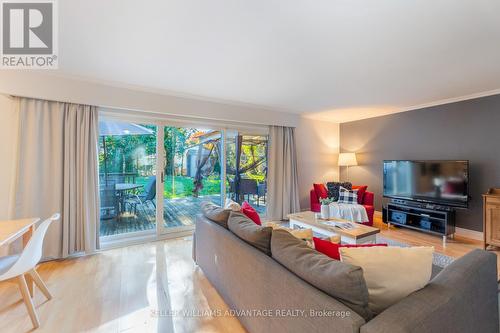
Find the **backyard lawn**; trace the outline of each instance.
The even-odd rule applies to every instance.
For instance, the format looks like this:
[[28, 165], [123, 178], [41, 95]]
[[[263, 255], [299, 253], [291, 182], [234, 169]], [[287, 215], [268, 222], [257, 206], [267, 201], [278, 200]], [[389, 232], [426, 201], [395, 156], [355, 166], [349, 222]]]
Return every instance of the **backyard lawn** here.
[[[184, 176], [165, 176], [164, 191], [164, 198], [167, 199], [179, 198], [183, 197], [192, 196], [194, 187], [193, 178]], [[209, 195], [220, 194], [220, 184], [221, 182], [218, 176], [210, 176], [202, 180], [203, 185], [203, 189], [199, 193], [199, 195]], [[136, 183], [141, 185], [146, 186], [149, 177], [136, 177]], [[174, 194], [173, 187], [175, 191]]]

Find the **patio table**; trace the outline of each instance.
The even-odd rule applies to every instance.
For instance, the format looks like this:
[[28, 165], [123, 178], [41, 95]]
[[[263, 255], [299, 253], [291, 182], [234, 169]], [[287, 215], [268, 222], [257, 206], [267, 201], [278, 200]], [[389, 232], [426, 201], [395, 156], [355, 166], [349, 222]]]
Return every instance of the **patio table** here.
[[124, 192], [136, 189], [143, 187], [144, 186], [140, 184], [130, 183], [119, 183], [115, 185], [115, 190], [118, 192]]
[[115, 189], [118, 195], [119, 199], [119, 206], [120, 214], [123, 213], [125, 207], [124, 202], [125, 198], [125, 194], [126, 192], [141, 188], [144, 185], [132, 183], [117, 183], [119, 184], [115, 184]]

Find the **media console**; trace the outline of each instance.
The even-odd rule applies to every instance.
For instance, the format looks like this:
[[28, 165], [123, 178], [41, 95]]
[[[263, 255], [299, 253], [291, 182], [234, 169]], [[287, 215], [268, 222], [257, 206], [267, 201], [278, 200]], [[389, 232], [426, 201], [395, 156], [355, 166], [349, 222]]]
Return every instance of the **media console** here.
[[388, 228], [392, 224], [398, 226], [421, 231], [432, 234], [442, 236], [443, 242], [443, 246], [446, 246], [446, 241], [448, 236], [454, 237], [455, 229], [455, 211], [449, 207], [421, 204], [413, 202], [407, 202], [403, 200], [394, 200], [383, 207], [383, 221], [388, 224]]

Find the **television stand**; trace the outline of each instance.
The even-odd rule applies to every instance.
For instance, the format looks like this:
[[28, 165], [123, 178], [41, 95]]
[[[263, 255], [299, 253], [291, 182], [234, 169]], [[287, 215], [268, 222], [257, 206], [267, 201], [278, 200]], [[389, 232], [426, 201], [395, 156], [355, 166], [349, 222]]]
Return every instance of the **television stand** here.
[[420, 231], [431, 234], [441, 236], [443, 241], [443, 247], [446, 247], [446, 242], [448, 237], [453, 238], [455, 231], [455, 211], [452, 209], [433, 208], [428, 206], [423, 205], [419, 206], [414, 203], [398, 203], [390, 202], [383, 209], [383, 221], [389, 225], [387, 226], [393, 225]]

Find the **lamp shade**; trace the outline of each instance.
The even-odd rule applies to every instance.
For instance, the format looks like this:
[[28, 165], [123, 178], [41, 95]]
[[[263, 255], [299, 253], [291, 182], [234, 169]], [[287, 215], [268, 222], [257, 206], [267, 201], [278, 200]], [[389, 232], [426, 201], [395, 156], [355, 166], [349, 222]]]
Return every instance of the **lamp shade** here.
[[338, 166], [354, 166], [358, 165], [355, 153], [340, 153], [339, 155], [338, 162]]

